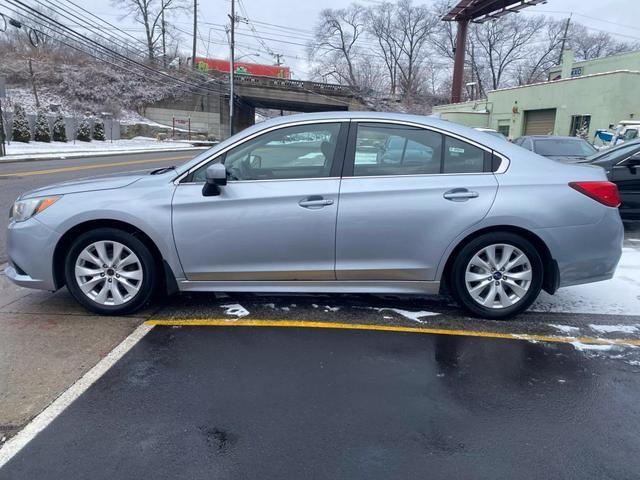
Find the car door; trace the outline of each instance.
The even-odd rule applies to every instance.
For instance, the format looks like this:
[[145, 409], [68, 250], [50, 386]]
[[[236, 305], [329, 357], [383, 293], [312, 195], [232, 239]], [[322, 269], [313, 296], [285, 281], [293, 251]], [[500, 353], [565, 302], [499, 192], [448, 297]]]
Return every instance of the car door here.
[[640, 151], [614, 165], [611, 172], [611, 179], [618, 187], [621, 201], [620, 212], [623, 217], [636, 218], [640, 218]]
[[[459, 234], [482, 219], [488, 213], [497, 191], [497, 182], [491, 171], [492, 154], [469, 142], [435, 131], [406, 124], [363, 121], [352, 122], [340, 195], [340, 206], [338, 212], [336, 248], [336, 275], [338, 280], [392, 280], [425, 281], [433, 280], [444, 251]], [[386, 136], [403, 136], [411, 149], [405, 149], [405, 155], [391, 163], [366, 161], [363, 146], [374, 144], [384, 145]], [[386, 152], [379, 152], [379, 158], [386, 159]]]
[[[196, 281], [229, 281], [334, 280], [335, 229], [340, 179], [348, 123], [332, 121], [281, 126], [254, 135], [194, 169], [176, 188], [172, 207], [174, 239], [186, 279]], [[217, 196], [202, 196], [206, 167], [214, 161], [222, 161], [227, 169], [228, 181]]]

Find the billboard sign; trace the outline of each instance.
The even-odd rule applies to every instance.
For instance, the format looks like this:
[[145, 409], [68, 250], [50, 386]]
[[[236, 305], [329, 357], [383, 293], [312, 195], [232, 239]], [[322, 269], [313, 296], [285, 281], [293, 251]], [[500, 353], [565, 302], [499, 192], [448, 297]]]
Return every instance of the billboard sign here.
[[[234, 73], [237, 75], [260, 76], [276, 77], [286, 79], [290, 79], [290, 71], [289, 67], [283, 66], [258, 64], [242, 62], [234, 62]], [[210, 59], [206, 58], [196, 57], [196, 63], [198, 71], [205, 72], [214, 71], [228, 73], [230, 65], [228, 60]]]

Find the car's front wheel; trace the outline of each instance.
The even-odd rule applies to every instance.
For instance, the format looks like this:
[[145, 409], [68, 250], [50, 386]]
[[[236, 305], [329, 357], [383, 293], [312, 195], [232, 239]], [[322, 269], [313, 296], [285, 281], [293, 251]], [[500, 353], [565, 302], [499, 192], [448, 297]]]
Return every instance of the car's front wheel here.
[[72, 244], [67, 254], [65, 265], [66, 284], [70, 292], [78, 302], [91, 311], [105, 315], [120, 315], [134, 312], [146, 304], [152, 296], [157, 284], [157, 271], [153, 256], [143, 242], [129, 233], [114, 228], [99, 228], [80, 235]]
[[454, 295], [463, 306], [472, 313], [483, 318], [496, 319], [504, 319], [518, 314], [525, 310], [535, 301], [541, 290], [543, 277], [543, 265], [539, 254], [534, 246], [526, 239], [510, 232], [493, 232], [481, 236], [465, 245], [456, 256], [451, 272], [451, 283]]

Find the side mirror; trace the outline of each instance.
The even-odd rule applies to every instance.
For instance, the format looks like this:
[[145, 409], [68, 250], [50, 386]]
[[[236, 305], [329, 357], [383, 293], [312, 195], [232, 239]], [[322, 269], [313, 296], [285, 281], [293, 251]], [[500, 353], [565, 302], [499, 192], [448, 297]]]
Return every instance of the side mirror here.
[[206, 182], [203, 188], [203, 196], [216, 196], [220, 194], [220, 191], [219, 187], [227, 184], [227, 176], [226, 167], [220, 163], [215, 163], [207, 167], [205, 174], [206, 174]]

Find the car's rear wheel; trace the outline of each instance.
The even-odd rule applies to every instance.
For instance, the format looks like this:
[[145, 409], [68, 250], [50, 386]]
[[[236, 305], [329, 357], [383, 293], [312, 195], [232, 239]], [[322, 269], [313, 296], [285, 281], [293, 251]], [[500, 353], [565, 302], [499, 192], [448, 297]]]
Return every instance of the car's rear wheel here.
[[535, 301], [542, 287], [543, 273], [543, 265], [539, 254], [534, 246], [526, 239], [510, 232], [493, 232], [474, 239], [461, 249], [453, 263], [451, 283], [454, 295], [465, 308], [475, 315], [491, 319], [504, 319], [518, 314], [525, 310]]
[[129, 233], [114, 228], [100, 228], [80, 235], [72, 244], [67, 255], [65, 265], [65, 276], [67, 287], [76, 300], [89, 310], [104, 315], [120, 315], [134, 312], [146, 304], [155, 290], [157, 282], [157, 271], [153, 256], [143, 242]]

